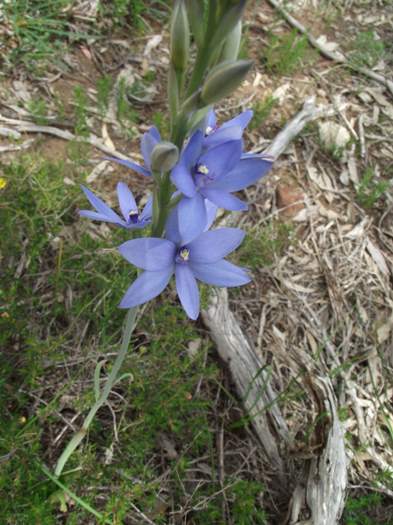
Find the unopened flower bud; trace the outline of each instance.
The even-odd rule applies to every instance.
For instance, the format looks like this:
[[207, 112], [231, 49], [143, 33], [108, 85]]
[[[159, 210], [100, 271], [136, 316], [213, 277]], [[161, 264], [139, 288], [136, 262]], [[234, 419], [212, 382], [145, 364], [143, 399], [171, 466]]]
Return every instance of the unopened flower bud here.
[[220, 45], [232, 31], [235, 27], [241, 20], [244, 9], [246, 5], [247, 0], [238, 0], [231, 5], [232, 1], [228, 6], [225, 13], [220, 21], [217, 29], [212, 39], [211, 48], [214, 49]]
[[252, 61], [246, 60], [239, 60], [237, 61], [227, 61], [220, 64], [213, 69], [208, 75], [203, 86], [201, 96], [202, 101], [207, 105], [215, 103], [229, 95], [241, 84], [252, 66]]
[[177, 0], [173, 11], [171, 25], [171, 49], [170, 53], [171, 57], [171, 61], [175, 68], [182, 71], [186, 69], [189, 55], [190, 38], [190, 34], [186, 8], [184, 0]]
[[240, 20], [235, 27], [227, 37], [225, 41], [223, 50], [222, 52], [221, 61], [225, 61], [230, 60], [232, 61], [237, 59], [239, 53], [241, 41], [242, 31], [242, 24]]
[[157, 144], [154, 148], [151, 155], [151, 165], [153, 172], [166, 172], [172, 169], [177, 162], [179, 157], [179, 152], [177, 146], [171, 143], [172, 142], [162, 141]]
[[204, 38], [204, 22], [203, 24], [204, 16], [204, 4], [203, 0], [185, 0], [188, 16], [189, 23], [196, 43], [198, 47], [202, 47]]

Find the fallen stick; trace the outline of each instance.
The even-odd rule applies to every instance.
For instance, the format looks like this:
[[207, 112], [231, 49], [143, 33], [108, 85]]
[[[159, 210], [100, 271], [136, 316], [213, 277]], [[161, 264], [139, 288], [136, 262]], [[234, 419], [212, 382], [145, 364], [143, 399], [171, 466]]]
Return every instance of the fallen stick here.
[[86, 137], [79, 137], [68, 131], [51, 126], [42, 126], [36, 125], [30, 122], [13, 119], [5, 117], [0, 114], [0, 121], [12, 126], [13, 130], [22, 133], [41, 133], [51, 135], [65, 140], [87, 143], [98, 149], [106, 154], [125, 160], [131, 160], [129, 157], [114, 149], [105, 145], [96, 135], [92, 134]]
[[[202, 312], [202, 316], [217, 346], [217, 350], [222, 360], [228, 364], [239, 395], [249, 416], [257, 436], [271, 464], [278, 472], [279, 477], [283, 480], [284, 462], [277, 444], [279, 440], [284, 441], [284, 446], [291, 444], [291, 437], [284, 419], [277, 404], [277, 395], [270, 383], [269, 375], [264, 366], [264, 362], [248, 341], [235, 317], [229, 307], [227, 289], [216, 289], [211, 294], [208, 308]], [[347, 480], [347, 471], [345, 457], [344, 435], [335, 406], [335, 401], [330, 378], [319, 378], [320, 391], [325, 391], [324, 402], [328, 404], [333, 419], [328, 435], [325, 448], [318, 458], [311, 459], [306, 493], [302, 492], [312, 514], [312, 523], [316, 525], [336, 525], [342, 512]], [[317, 107], [313, 96], [305, 102], [302, 109], [279, 133], [265, 152], [277, 159], [310, 121], [332, 113], [332, 108]], [[293, 500], [299, 510], [302, 506], [294, 494]], [[332, 501], [322, 501], [324, 497], [331, 497]], [[329, 468], [329, 464], [334, 464], [336, 468]]]
[[277, 397], [269, 383], [269, 374], [264, 368], [262, 363], [244, 335], [235, 317], [229, 308], [227, 289], [222, 289], [214, 289], [211, 294], [208, 309], [202, 312], [203, 319], [210, 332], [222, 360], [227, 363], [239, 395], [242, 400], [252, 424], [270, 462], [278, 471], [282, 477], [284, 471], [283, 464], [277, 445], [279, 436], [289, 443], [289, 433], [285, 422], [275, 401]]
[[318, 50], [325, 57], [337, 63], [340, 63], [353, 70], [384, 85], [390, 92], [393, 96], [393, 82], [384, 76], [367, 68], [351, 64], [347, 58], [343, 55], [335, 52], [328, 49], [310, 33], [308, 29], [304, 26], [296, 19], [282, 6], [278, 0], [267, 0], [270, 5], [276, 9], [287, 22], [301, 33], [306, 36], [310, 44]]

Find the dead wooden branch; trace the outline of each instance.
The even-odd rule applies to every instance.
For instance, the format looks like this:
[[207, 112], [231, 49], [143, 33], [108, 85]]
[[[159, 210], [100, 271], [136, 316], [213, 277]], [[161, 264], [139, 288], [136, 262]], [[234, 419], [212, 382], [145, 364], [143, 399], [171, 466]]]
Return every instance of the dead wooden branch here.
[[[282, 448], [287, 447], [292, 441], [285, 421], [276, 402], [277, 395], [270, 383], [270, 379], [261, 358], [250, 344], [229, 307], [227, 290], [214, 290], [211, 296], [209, 305], [206, 311], [202, 312], [203, 319], [210, 331], [220, 356], [228, 365], [238, 392], [250, 417], [257, 435], [271, 463], [282, 476], [284, 461], [280, 453], [278, 442], [282, 441]], [[322, 399], [321, 403], [325, 405], [326, 412], [330, 414], [332, 423], [328, 432], [324, 449], [319, 456], [310, 462], [308, 479], [303, 489], [294, 494], [292, 501], [292, 518], [298, 515], [306, 502], [312, 517], [311, 523], [318, 525], [333, 525], [337, 523], [343, 510], [347, 480], [347, 474], [345, 454], [344, 435], [341, 424], [337, 416], [336, 404], [330, 379], [326, 377], [318, 377], [318, 384]], [[302, 130], [308, 122], [331, 113], [335, 109], [325, 107], [319, 108], [315, 106], [315, 100], [314, 96], [306, 101], [302, 109], [284, 128], [276, 137], [265, 152], [277, 159]], [[302, 493], [301, 502], [297, 496]], [[290, 523], [298, 523], [296, 519]], [[294, 510], [294, 505], [299, 511]]]
[[96, 135], [92, 134], [86, 137], [79, 137], [68, 131], [51, 126], [42, 126], [36, 125], [30, 122], [8, 118], [0, 115], [0, 121], [12, 126], [13, 130], [23, 134], [23, 132], [30, 133], [41, 133], [51, 135], [65, 140], [87, 143], [98, 149], [104, 153], [125, 160], [131, 160], [130, 158], [118, 151], [104, 144]]
[[228, 365], [238, 392], [244, 404], [263, 447], [271, 463], [283, 475], [283, 463], [278, 450], [278, 436], [288, 442], [290, 438], [286, 424], [275, 402], [276, 396], [269, 382], [269, 375], [244, 335], [236, 319], [229, 308], [227, 289], [213, 290], [208, 309], [202, 313], [204, 321], [211, 332], [212, 337], [216, 344], [220, 356]]
[[313, 36], [308, 29], [304, 26], [285, 9], [278, 0], [267, 0], [281, 15], [291, 26], [295, 28], [301, 33], [306, 36], [310, 44], [318, 50], [325, 57], [337, 63], [342, 64], [347, 67], [384, 85], [390, 92], [393, 96], [393, 82], [384, 76], [369, 69], [351, 64], [343, 54], [335, 52], [329, 49]]

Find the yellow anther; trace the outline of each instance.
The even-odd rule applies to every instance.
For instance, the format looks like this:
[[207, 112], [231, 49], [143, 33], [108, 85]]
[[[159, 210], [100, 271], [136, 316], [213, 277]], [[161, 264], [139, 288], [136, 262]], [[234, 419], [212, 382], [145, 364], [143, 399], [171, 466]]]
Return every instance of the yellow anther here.
[[190, 253], [188, 249], [184, 248], [180, 251], [180, 258], [184, 261], [188, 261]]

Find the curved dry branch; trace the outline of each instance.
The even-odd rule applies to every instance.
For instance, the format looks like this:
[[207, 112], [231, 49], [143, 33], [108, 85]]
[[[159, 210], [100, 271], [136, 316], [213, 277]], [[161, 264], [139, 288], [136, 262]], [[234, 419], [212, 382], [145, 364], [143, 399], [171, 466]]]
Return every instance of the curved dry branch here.
[[[290, 445], [291, 438], [285, 421], [276, 402], [277, 395], [270, 383], [268, 373], [264, 368], [264, 363], [248, 341], [235, 317], [229, 308], [227, 290], [213, 290], [208, 307], [202, 314], [203, 319], [210, 331], [220, 356], [228, 365], [238, 392], [249, 415], [256, 433], [271, 464], [277, 469], [282, 480], [284, 468], [284, 459], [280, 454], [279, 439], [283, 442], [284, 447]], [[310, 462], [305, 488], [298, 487], [292, 498], [291, 524], [300, 523], [297, 519], [306, 501], [311, 513], [311, 522], [315, 525], [335, 525], [340, 518], [344, 505], [347, 480], [347, 469], [345, 456], [344, 433], [338, 417], [332, 385], [328, 377], [317, 377], [315, 388], [320, 394], [322, 407], [325, 404], [325, 410], [331, 417], [331, 426], [327, 433], [325, 447], [321, 454]], [[335, 110], [329, 107], [316, 107], [314, 96], [305, 102], [302, 110], [282, 129], [265, 152], [277, 159], [309, 122], [323, 116], [330, 115]]]
[[272, 465], [282, 474], [283, 470], [283, 463], [277, 445], [277, 438], [280, 437], [288, 443], [289, 439], [288, 429], [276, 403], [276, 395], [269, 383], [269, 375], [244, 335], [235, 317], [229, 308], [227, 289], [214, 289], [211, 295], [209, 307], [202, 313], [203, 319], [210, 331], [221, 359], [228, 365], [239, 395], [242, 400], [260, 441]]
[[310, 44], [320, 52], [324, 56], [329, 59], [341, 64], [384, 85], [390, 92], [393, 96], [393, 81], [380, 74], [375, 72], [370, 69], [351, 64], [345, 56], [330, 50], [325, 46], [310, 33], [308, 29], [304, 26], [285, 9], [278, 0], [267, 0], [281, 15], [291, 26], [295, 28], [301, 33], [306, 36]]

